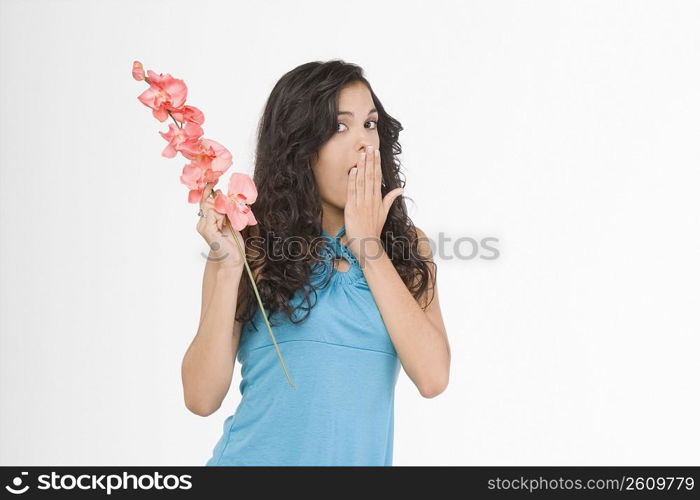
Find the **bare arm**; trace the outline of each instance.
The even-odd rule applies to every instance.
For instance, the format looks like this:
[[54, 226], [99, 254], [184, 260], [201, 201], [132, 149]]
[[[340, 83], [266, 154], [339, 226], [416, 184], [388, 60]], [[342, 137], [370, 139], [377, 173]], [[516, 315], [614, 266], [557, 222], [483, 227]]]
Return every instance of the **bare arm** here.
[[[432, 398], [443, 392], [448, 385], [451, 359], [451, 353], [446, 331], [440, 309], [436, 283], [429, 284], [427, 293], [417, 301], [403, 282], [380, 243], [368, 253], [379, 257], [366, 260], [365, 275], [382, 317], [406, 373], [418, 388], [423, 397]], [[434, 264], [430, 247], [426, 236], [420, 229], [416, 228], [420, 241], [418, 249], [420, 253]], [[433, 291], [435, 295], [428, 306], [427, 302], [428, 296]]]
[[231, 385], [235, 361], [241, 333], [241, 324], [235, 320], [236, 308], [243, 268], [243, 264], [223, 265], [217, 262], [212, 251], [205, 267], [202, 289], [202, 299], [200, 321], [197, 333], [184, 356], [182, 364], [182, 380], [186, 407], [197, 415], [208, 416], [219, 408]]
[[201, 322], [204, 318], [204, 313], [212, 296], [215, 285], [217, 272], [220, 267], [221, 257], [219, 257], [220, 252], [217, 252], [210, 250], [205, 267], [202, 286], [200, 317], [200, 325], [201, 327]]

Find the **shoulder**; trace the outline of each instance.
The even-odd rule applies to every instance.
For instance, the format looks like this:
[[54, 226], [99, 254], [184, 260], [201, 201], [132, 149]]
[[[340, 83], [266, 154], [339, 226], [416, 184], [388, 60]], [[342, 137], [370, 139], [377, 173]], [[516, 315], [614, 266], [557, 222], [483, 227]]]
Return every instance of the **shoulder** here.
[[433, 256], [429, 238], [426, 235], [421, 229], [416, 226], [414, 226], [417, 235], [418, 247], [418, 252], [420, 256], [426, 259], [432, 260]]
[[417, 237], [417, 247], [418, 259], [427, 263], [429, 272], [432, 275], [430, 281], [434, 281], [434, 275], [436, 271], [436, 264], [434, 260], [433, 253], [430, 240], [424, 231], [415, 225], [414, 227]]

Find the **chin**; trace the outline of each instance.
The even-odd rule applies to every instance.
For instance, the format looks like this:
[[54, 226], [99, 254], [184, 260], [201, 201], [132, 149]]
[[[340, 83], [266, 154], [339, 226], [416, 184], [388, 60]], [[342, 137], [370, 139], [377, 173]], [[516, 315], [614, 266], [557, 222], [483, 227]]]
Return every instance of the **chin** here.
[[332, 205], [336, 208], [341, 210], [345, 210], [344, 209], [347, 203], [347, 198], [346, 196], [342, 196], [342, 197], [337, 199], [333, 201]]
[[341, 211], [344, 211], [347, 199], [343, 198], [344, 199], [336, 200], [323, 200], [323, 204], [324, 203], [326, 207], [334, 209]]

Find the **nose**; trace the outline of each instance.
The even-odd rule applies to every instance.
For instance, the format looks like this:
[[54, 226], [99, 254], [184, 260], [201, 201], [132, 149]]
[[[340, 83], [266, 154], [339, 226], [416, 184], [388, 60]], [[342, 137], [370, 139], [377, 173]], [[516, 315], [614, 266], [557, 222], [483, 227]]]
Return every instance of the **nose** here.
[[362, 151], [366, 153], [367, 149], [369, 146], [373, 145], [370, 141], [366, 140], [361, 140], [359, 143], [358, 147], [358, 151]]

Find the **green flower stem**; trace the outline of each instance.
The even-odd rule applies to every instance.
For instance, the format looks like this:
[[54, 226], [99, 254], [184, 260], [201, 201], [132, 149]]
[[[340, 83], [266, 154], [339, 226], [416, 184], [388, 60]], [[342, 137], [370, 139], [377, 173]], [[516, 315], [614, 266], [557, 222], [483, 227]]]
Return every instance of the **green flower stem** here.
[[241, 254], [245, 267], [254, 289], [260, 309], [266, 324], [275, 348], [282, 367], [290, 386], [294, 389], [296, 388], [291, 379], [274, 335], [263, 306], [255, 281], [247, 261], [244, 250], [235, 234], [230, 221], [226, 215], [226, 220], [231, 230], [232, 237], [234, 238]]

